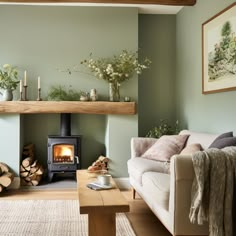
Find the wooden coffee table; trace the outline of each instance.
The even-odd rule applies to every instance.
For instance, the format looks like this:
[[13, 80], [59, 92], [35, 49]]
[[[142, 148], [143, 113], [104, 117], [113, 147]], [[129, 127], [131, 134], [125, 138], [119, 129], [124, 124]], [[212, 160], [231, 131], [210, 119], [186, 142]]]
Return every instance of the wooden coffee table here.
[[78, 190], [80, 206], [80, 214], [88, 214], [88, 228], [89, 236], [116, 236], [116, 213], [121, 212], [129, 212], [129, 205], [127, 201], [121, 193], [112, 178], [111, 181], [113, 188], [108, 190], [98, 190], [98, 191], [90, 189], [86, 186], [88, 183], [96, 181], [97, 175], [93, 173], [88, 173], [87, 170], [77, 170], [77, 178]]

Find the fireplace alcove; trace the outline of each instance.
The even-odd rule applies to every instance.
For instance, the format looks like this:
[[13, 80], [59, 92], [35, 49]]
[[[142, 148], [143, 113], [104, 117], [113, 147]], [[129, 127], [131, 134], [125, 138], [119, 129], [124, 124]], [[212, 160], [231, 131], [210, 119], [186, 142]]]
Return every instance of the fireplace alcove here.
[[[41, 125], [40, 119], [43, 115], [39, 114], [46, 114], [46, 117], [50, 117], [51, 120], [58, 117], [52, 114], [59, 114], [64, 112], [68, 113], [77, 114], [84, 119], [88, 118], [93, 120], [100, 119], [99, 124], [102, 124], [105, 136], [105, 141], [102, 148], [106, 150], [106, 154], [115, 159], [111, 163], [111, 167], [114, 171], [113, 176], [125, 176], [122, 172], [123, 168], [112, 167], [118, 163], [125, 165], [126, 161], [124, 158], [129, 157], [129, 149], [128, 144], [131, 136], [137, 136], [137, 129], [136, 102], [107, 102], [103, 101], [91, 102], [58, 102], [42, 101], [38, 102], [34, 101], [13, 101], [9, 102], [0, 102], [0, 115], [4, 124], [2, 128], [3, 133], [9, 132], [9, 139], [4, 138], [5, 144], [1, 145], [3, 150], [5, 147], [4, 153], [8, 154], [8, 156], [4, 154], [5, 160], [12, 168], [17, 176], [19, 173], [20, 159], [22, 147], [24, 143], [24, 129], [28, 130], [29, 126], [25, 126], [25, 122], [20, 121], [26, 119], [26, 123], [30, 122], [37, 124], [33, 121], [39, 121]], [[37, 142], [41, 139], [36, 137], [34, 132], [32, 132], [26, 141], [30, 141], [30, 136], [35, 138]], [[9, 145], [5, 145], [11, 141], [13, 146], [21, 148], [18, 148], [11, 149], [9, 155]], [[117, 134], [117, 127], [128, 127], [129, 133], [127, 136], [127, 128], [123, 130], [119, 129]], [[83, 164], [85, 169], [87, 165], [93, 159], [88, 160]], [[44, 121], [42, 121], [45, 126], [42, 128], [46, 133], [47, 125]], [[28, 117], [34, 117], [32, 121], [28, 118], [27, 114], [35, 114]], [[54, 128], [58, 126], [57, 122], [54, 123]], [[41, 132], [41, 128], [37, 127], [37, 131]], [[10, 138], [10, 134], [16, 138], [14, 139]], [[54, 132], [50, 132], [47, 134], [55, 134]], [[104, 116], [96, 116], [98, 115], [106, 115]], [[42, 138], [46, 140], [46, 136]], [[44, 163], [46, 167], [48, 163]], [[116, 144], [118, 140], [119, 145]], [[83, 144], [84, 143], [84, 136], [83, 139]]]

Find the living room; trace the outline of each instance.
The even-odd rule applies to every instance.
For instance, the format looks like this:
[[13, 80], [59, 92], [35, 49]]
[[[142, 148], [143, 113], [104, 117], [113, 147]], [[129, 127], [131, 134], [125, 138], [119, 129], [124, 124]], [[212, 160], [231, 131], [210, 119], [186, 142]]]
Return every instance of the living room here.
[[[111, 163], [112, 175], [117, 178], [128, 178], [127, 162], [130, 157], [130, 138], [134, 136], [143, 136], [163, 118], [168, 118], [171, 123], [178, 119], [181, 127], [201, 132], [220, 133], [227, 131], [236, 131], [234, 124], [235, 113], [233, 107], [235, 92], [231, 91], [203, 95], [202, 90], [202, 32], [201, 27], [204, 22], [231, 4], [236, 1], [207, 0], [203, 1], [198, 0], [195, 6], [184, 7], [175, 15], [139, 14], [137, 8], [117, 8], [75, 7], [29, 6], [1, 5], [0, 12], [2, 34], [0, 49], [1, 53], [0, 64], [10, 63], [21, 68], [21, 77], [26, 69], [28, 74], [28, 96], [30, 100], [36, 100], [37, 94], [37, 77], [41, 76], [42, 97], [45, 98], [50, 87], [55, 84], [61, 85], [87, 91], [93, 88], [97, 89], [99, 95], [106, 96], [108, 92], [107, 84], [82, 73], [74, 72], [70, 75], [61, 71], [79, 64], [81, 60], [88, 58], [90, 53], [95, 57], [110, 56], [124, 49], [135, 50], [140, 47], [142, 57], [147, 56], [152, 62], [150, 69], [145, 71], [139, 79], [134, 78], [122, 85], [121, 96], [129, 96], [137, 103], [138, 111], [136, 116], [72, 115], [72, 133], [84, 135], [83, 141], [82, 156], [87, 156], [83, 163], [83, 168], [87, 168], [105, 149], [107, 126], [109, 120], [110, 143], [111, 147], [107, 155], [113, 158]], [[17, 174], [19, 167], [19, 157], [24, 143], [32, 142], [36, 144], [36, 154], [42, 162], [46, 163], [45, 159], [46, 153], [45, 148], [47, 135], [58, 133], [59, 121], [59, 116], [52, 114], [21, 115], [1, 114], [0, 126], [1, 130], [1, 161], [6, 163], [14, 169]], [[14, 95], [16, 100], [20, 97], [17, 90]]]

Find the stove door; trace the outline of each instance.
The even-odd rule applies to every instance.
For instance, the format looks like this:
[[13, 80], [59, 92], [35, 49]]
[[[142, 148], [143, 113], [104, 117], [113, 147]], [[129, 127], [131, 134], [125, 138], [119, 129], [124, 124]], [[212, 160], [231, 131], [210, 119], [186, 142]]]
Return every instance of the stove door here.
[[53, 154], [52, 163], [55, 164], [74, 164], [75, 150], [73, 149], [75, 149], [73, 144], [64, 144], [60, 143], [62, 144], [54, 144], [53, 147], [53, 151], [52, 149]]

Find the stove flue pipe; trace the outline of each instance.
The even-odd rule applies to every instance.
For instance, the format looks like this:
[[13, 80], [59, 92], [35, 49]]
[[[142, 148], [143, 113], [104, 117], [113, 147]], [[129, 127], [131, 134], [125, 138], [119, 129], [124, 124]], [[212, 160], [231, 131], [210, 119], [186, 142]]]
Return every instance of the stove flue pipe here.
[[69, 113], [61, 113], [61, 120], [60, 135], [63, 136], [71, 136], [71, 114]]

